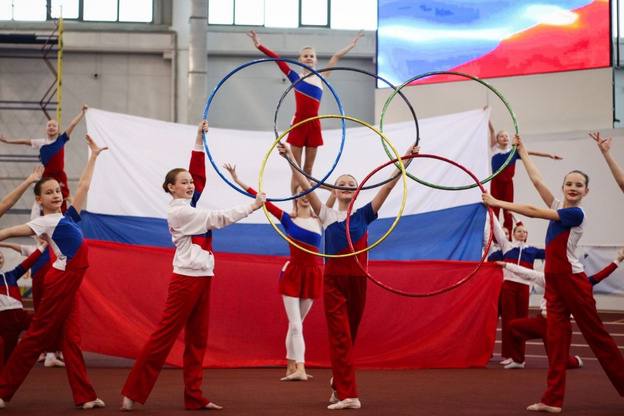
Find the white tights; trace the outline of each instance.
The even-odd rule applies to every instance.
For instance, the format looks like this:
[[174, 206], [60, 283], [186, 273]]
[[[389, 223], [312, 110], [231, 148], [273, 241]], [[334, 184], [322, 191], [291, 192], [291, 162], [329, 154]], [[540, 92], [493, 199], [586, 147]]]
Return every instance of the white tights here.
[[313, 303], [313, 299], [302, 299], [290, 296], [282, 295], [283, 301], [289, 324], [288, 330], [285, 341], [287, 354], [286, 357], [289, 360], [293, 360], [298, 363], [304, 363], [305, 345], [303, 334], [303, 322]]

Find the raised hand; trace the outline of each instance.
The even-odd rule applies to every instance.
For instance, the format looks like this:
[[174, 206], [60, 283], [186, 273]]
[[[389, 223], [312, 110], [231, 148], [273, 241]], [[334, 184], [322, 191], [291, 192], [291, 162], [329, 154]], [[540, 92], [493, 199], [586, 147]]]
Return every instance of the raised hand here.
[[599, 132], [595, 132], [593, 133], [589, 133], [589, 135], [597, 144], [599, 148], [602, 153], [608, 153], [610, 150], [612, 142], [612, 138], [611, 137], [607, 138], [603, 138], [601, 137]]
[[482, 200], [485, 205], [493, 207], [496, 207], [498, 202], [500, 202], [500, 201], [493, 197], [490, 193], [486, 192], [482, 194]]
[[257, 34], [254, 30], [250, 30], [252, 31], [247, 32], [247, 36], [251, 38], [253, 42], [255, 47], [258, 48], [261, 44], [260, 40]]
[[42, 165], [38, 165], [28, 177], [27, 180], [31, 182], [31, 183], [38, 182], [42, 177], [44, 170], [44, 166]]
[[108, 150], [108, 147], [99, 147], [91, 137], [88, 133], [85, 138], [86, 138], [87, 143], [92, 153], [96, 156], [98, 156], [102, 151], [107, 150]]
[[294, 157], [291, 149], [290, 146], [285, 145], [281, 142], [277, 144], [277, 148], [279, 153], [282, 157], [288, 158], [294, 161]]
[[230, 175], [235, 182], [236, 180], [237, 182], [238, 178], [235, 165], [229, 163], [225, 163], [223, 166], [223, 167]]
[[266, 193], [262, 192], [263, 193], [258, 193], [255, 200], [253, 205], [252, 206], [254, 210], [256, 210], [263, 206], [266, 200]]

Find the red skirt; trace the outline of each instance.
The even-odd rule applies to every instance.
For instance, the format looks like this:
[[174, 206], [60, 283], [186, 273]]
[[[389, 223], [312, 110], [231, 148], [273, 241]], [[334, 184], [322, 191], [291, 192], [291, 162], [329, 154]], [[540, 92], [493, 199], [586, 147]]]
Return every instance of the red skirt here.
[[284, 266], [280, 275], [279, 284], [279, 292], [283, 295], [305, 299], [315, 299], [319, 298], [322, 292], [322, 283], [323, 269], [321, 264], [314, 264], [288, 261]]
[[[319, 119], [316, 119], [303, 124], [290, 131], [288, 135], [287, 142], [292, 145], [299, 147], [318, 147], [323, 145], [323, 140], [321, 130], [321, 124]], [[294, 117], [291, 124], [293, 125], [309, 117]]]

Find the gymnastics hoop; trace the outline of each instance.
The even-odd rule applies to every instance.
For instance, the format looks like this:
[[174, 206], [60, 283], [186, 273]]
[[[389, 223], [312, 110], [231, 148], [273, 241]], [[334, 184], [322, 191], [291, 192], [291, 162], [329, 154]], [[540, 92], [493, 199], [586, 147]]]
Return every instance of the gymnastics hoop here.
[[[485, 247], [480, 261], [475, 268], [467, 275], [452, 285], [448, 286], [444, 288], [424, 293], [414, 293], [396, 289], [376, 279], [362, 266], [357, 257], [354, 258], [356, 262], [368, 279], [378, 286], [392, 293], [406, 297], [419, 298], [429, 297], [448, 292], [464, 284], [472, 278], [484, 263], [487, 257], [493, 238], [494, 217], [492, 208], [488, 206], [488, 210], [490, 227], [490, 233], [486, 247]], [[380, 170], [389, 165], [397, 163], [397, 159], [389, 161], [378, 167], [368, 174], [360, 184], [356, 190], [347, 210], [346, 225], [346, 235], [350, 251], [354, 250], [353, 244], [350, 232], [350, 218], [354, 203], [363, 185], [371, 177]], [[413, 154], [404, 156], [399, 159], [427, 158], [440, 160], [456, 166], [468, 174], [476, 183], [482, 192], [487, 192], [483, 186], [472, 172], [462, 165], [456, 162], [438, 155], [424, 154]]]
[[[306, 65], [294, 60], [286, 58], [264, 58], [245, 63], [238, 66], [231, 71], [220, 80], [214, 88], [208, 98], [203, 111], [202, 119], [207, 120], [211, 104], [216, 94], [229, 78], [238, 72], [250, 66], [267, 62], [285, 62], [297, 65], [304, 68], [314, 74], [318, 76], [321, 80], [329, 89], [336, 101], [340, 114], [344, 116], [344, 109], [339, 97], [334, 89], [325, 78], [314, 69]], [[342, 126], [342, 138], [338, 154], [328, 173], [323, 178], [320, 182], [315, 184], [308, 190], [295, 195], [281, 198], [267, 198], [267, 200], [272, 202], [293, 200], [309, 193], [313, 191], [321, 185], [333, 172], [336, 167], [341, 156], [346, 138], [346, 130], [344, 118], [341, 122]], [[210, 151], [206, 132], [202, 132], [202, 136], [205, 150], [209, 160], [216, 172], [231, 188], [244, 195], [255, 198], [255, 196], [241, 189], [223, 174], [214, 160]]]
[[[395, 90], [398, 88], [384, 78], [380, 76], [367, 71], [355, 68], [345, 67], [332, 67], [319, 69], [316, 72], [321, 73], [333, 71], [351, 71], [367, 75], [378, 80], [382, 81]], [[280, 98], [274, 113], [274, 121], [273, 128], [275, 137], [279, 136], [277, 128], [277, 123], [278, 115], [284, 100], [290, 91], [300, 82], [315, 74], [309, 73], [288, 86]], [[418, 119], [411, 103], [400, 90], [398, 93], [407, 105], [414, 121], [416, 133], [415, 145], [418, 145], [420, 140], [420, 133]], [[319, 180], [315, 178], [304, 170], [295, 162], [287, 159], [293, 168], [315, 183], [319, 183]], [[393, 180], [400, 175], [400, 171], [395, 177], [391, 177], [379, 183], [366, 186], [363, 190], [373, 189], [383, 185]], [[321, 183], [325, 187], [338, 190], [350, 190], [354, 188], [340, 186], [328, 183]]]
[[342, 258], [354, 256], [366, 252], [375, 247], [385, 240], [396, 227], [405, 207], [407, 198], [407, 180], [405, 168], [396, 149], [385, 135], [373, 126], [364, 121], [350, 116], [342, 115], [319, 115], [307, 119], [293, 125], [279, 136], [275, 140], [267, 152], [261, 165], [259, 173], [259, 178], [258, 193], [262, 192], [263, 179], [264, 171], [270, 155], [279, 142], [293, 129], [303, 124], [314, 120], [327, 119], [339, 119], [352, 121], [368, 128], [378, 134], [384, 142], [388, 144], [399, 160], [398, 163], [402, 178], [403, 186], [403, 196], [398, 214], [394, 221], [384, 235], [372, 244], [362, 249], [350, 253], [336, 254], [330, 254], [315, 252], [298, 244], [280, 230], [274, 222], [265, 205], [261, 206], [267, 219], [275, 231], [285, 240], [293, 246], [307, 253], [326, 258]]
[[[404, 87], [417, 80], [435, 75], [455, 75], [470, 79], [479, 83], [487, 88], [492, 92], [500, 99], [507, 109], [512, 119], [515, 135], [519, 134], [518, 129], [518, 125], [516, 117], [510, 105], [503, 95], [495, 88], [492, 85], [481, 79], [472, 75], [460, 72], [450, 71], [430, 71], [410, 78], [393, 91], [384, 104], [380, 118], [380, 130], [383, 132], [384, 119], [390, 103], [393, 99]], [[447, 186], [430, 183], [418, 178], [407, 172], [408, 177], [421, 184], [435, 189], [446, 190], [465, 190], [477, 187], [476, 182], [475, 184], [460, 186]], [[516, 151], [516, 145], [512, 145], [511, 151], [508, 157], [499, 169], [483, 180], [479, 181], [480, 184], [484, 184], [491, 180], [505, 169], [511, 162], [514, 158]], [[382, 142], [386, 153], [389, 158], [393, 158], [391, 154], [384, 143]]]

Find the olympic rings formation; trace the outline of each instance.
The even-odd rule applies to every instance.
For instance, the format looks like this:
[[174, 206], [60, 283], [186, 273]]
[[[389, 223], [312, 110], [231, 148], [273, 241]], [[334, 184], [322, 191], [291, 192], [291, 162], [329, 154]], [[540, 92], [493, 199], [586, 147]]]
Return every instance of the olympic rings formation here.
[[[329, 68], [323, 68], [316, 71], [319, 73], [338, 71], [351, 71], [363, 74], [382, 81], [387, 85], [398, 93], [408, 107], [414, 121], [416, 134], [415, 145], [418, 145], [420, 140], [420, 133], [418, 119], [411, 103], [403, 93], [397, 90], [397, 87], [384, 78], [380, 76], [361, 69], [346, 67], [333, 67]], [[297, 84], [314, 75], [314, 73], [309, 73], [290, 85], [284, 92], [280, 98], [274, 113], [273, 128], [275, 137], [280, 137], [277, 128], [277, 121], [279, 112], [284, 100], [288, 94]], [[293, 168], [315, 183], [320, 181], [309, 174], [299, 167], [297, 163], [288, 159], [289, 162]], [[367, 186], [362, 190], [373, 189], [383, 185], [391, 181], [400, 175], [400, 171], [396, 176], [387, 179], [379, 183]], [[352, 188], [336, 185], [329, 183], [323, 183], [324, 187], [340, 190], [351, 190]], [[383, 140], [385, 150], [389, 152]]]
[[[238, 72], [250, 66], [267, 62], [286, 62], [297, 65], [304, 68], [319, 77], [324, 84], [329, 88], [337, 103], [340, 114], [345, 116], [343, 106], [335, 90], [318, 71], [306, 65], [294, 60], [286, 58], [264, 58], [245, 63], [235, 68], [219, 81], [209, 96], [204, 108], [202, 119], [207, 120], [210, 108], [215, 95], [228, 79]], [[333, 172], [337, 165], [342, 153], [346, 137], [346, 129], [344, 119], [342, 121], [342, 138], [338, 154], [332, 166], [325, 176], [308, 190], [292, 196], [280, 198], [267, 198], [268, 201], [286, 201], [296, 199], [313, 191], [324, 183], [324, 182]], [[213, 159], [212, 155], [208, 146], [208, 140], [205, 131], [203, 137], [204, 146], [209, 160], [216, 172], [227, 184], [238, 192], [251, 197], [256, 198], [253, 195], [241, 189], [229, 180], [221, 171]]]
[[[355, 261], [366, 276], [370, 280], [378, 286], [395, 294], [408, 297], [428, 297], [444, 293], [454, 289], [464, 284], [473, 277], [485, 261], [487, 257], [493, 238], [494, 217], [492, 208], [488, 206], [490, 233], [487, 244], [483, 251], [480, 261], [472, 271], [454, 284], [444, 288], [425, 293], [416, 293], [408, 292], [396, 289], [375, 279], [362, 265], [356, 256]], [[388, 165], [397, 163], [401, 164], [401, 159], [426, 158], [435, 159], [443, 161], [453, 165], [459, 168], [469, 175], [475, 182], [482, 192], [487, 191], [472, 172], [462, 165], [446, 158], [437, 155], [421, 154], [413, 154], [404, 156], [399, 159], [395, 159], [385, 163], [371, 171], [362, 181], [356, 190], [350, 203], [347, 210], [346, 221], [346, 234], [349, 247], [352, 253], [354, 249], [350, 231], [350, 219], [352, 210], [357, 197], [366, 182], [376, 173]]]
[[380, 131], [373, 126], [363, 121], [353, 117], [341, 115], [319, 115], [302, 121], [292, 126], [279, 136], [275, 140], [267, 152], [262, 162], [259, 174], [258, 194], [262, 192], [263, 179], [264, 171], [270, 155], [273, 150], [282, 139], [293, 129], [301, 125], [314, 120], [327, 119], [339, 119], [352, 121], [369, 128], [379, 135], [384, 142], [390, 147], [398, 160], [399, 169], [402, 177], [403, 189], [403, 193], [399, 211], [395, 219], [388, 230], [376, 241], [365, 248], [355, 251], [351, 245], [352, 252], [340, 254], [330, 254], [315, 252], [307, 248], [300, 245], [291, 239], [279, 229], [273, 221], [265, 205], [263, 205], [263, 210], [270, 224], [278, 234], [290, 244], [307, 253], [326, 258], [341, 258], [354, 256], [366, 252], [375, 247], [388, 237], [397, 225], [406, 205], [407, 197], [407, 181], [405, 168], [398, 152], [387, 137]]
[[[395, 88], [393, 93], [388, 97], [383, 107], [380, 118], [380, 129], [383, 133], [383, 122], [390, 103], [397, 94], [406, 86], [417, 80], [436, 75], [456, 75], [473, 80], [481, 84], [490, 90], [500, 99], [507, 109], [512, 119], [514, 127], [514, 131], [517, 136], [518, 132], [518, 125], [516, 117], [510, 105], [502, 94], [490, 84], [480, 78], [464, 73], [452, 71], [433, 71], [414, 76], [406, 81], [397, 88]], [[408, 173], [408, 177], [423, 185], [442, 190], [465, 190], [475, 188], [477, 184], [461, 186], [444, 186], [430, 183], [420, 179]], [[514, 158], [516, 150], [516, 146], [514, 145], [508, 157], [499, 169], [488, 177], [478, 182], [482, 184], [486, 183], [505, 169]], [[390, 159], [392, 157], [385, 144], [382, 142], [387, 155]]]
[[[329, 172], [319, 181], [299, 168], [295, 162], [288, 160], [292, 167], [316, 183], [307, 190], [291, 197], [266, 199], [270, 201], [285, 201], [298, 198], [311, 192], [322, 185], [334, 189], [349, 190], [353, 188], [330, 185], [324, 182], [334, 170], [342, 154], [346, 137], [345, 120], [353, 121], [372, 130], [380, 136], [385, 151], [391, 160], [372, 170], [358, 186], [348, 207], [346, 218], [346, 235], [350, 253], [336, 254], [317, 253], [299, 245], [282, 232], [272, 220], [267, 209], [263, 204], [263, 210], [270, 224], [280, 236], [292, 245], [307, 253], [326, 258], [341, 258], [355, 256], [355, 261], [370, 280], [378, 286], [395, 294], [410, 297], [428, 297], [447, 292], [461, 286], [474, 276], [485, 260], [493, 239], [493, 210], [488, 206], [490, 234], [480, 261], [473, 270], [464, 277], [450, 286], [425, 293], [412, 293], [394, 288], [375, 279], [359, 262], [357, 255], [368, 251], [383, 242], [396, 227], [405, 207], [407, 198], [407, 176], [419, 183], [436, 189], [447, 190], [464, 190], [479, 187], [481, 191], [485, 192], [483, 185], [504, 170], [513, 159], [517, 147], [512, 146], [512, 151], [501, 167], [487, 178], [480, 180], [469, 170], [461, 164], [438, 155], [419, 154], [400, 157], [397, 150], [383, 132], [383, 122], [390, 103], [398, 93], [408, 106], [415, 122], [416, 130], [416, 144], [419, 144], [420, 136], [418, 120], [411, 104], [401, 91], [404, 87], [417, 80], [434, 75], [455, 75], [465, 77], [480, 83], [496, 94], [506, 107], [513, 121], [515, 134], [518, 134], [518, 124], [513, 110], [502, 94], [487, 82], [468, 74], [451, 71], [432, 71], [412, 77], [397, 88], [389, 82], [381, 77], [359, 69], [340, 67], [317, 70], [293, 60], [284, 58], [266, 58], [246, 63], [237, 67], [225, 76], [213, 89], [204, 108], [203, 118], [207, 119], [209, 110], [214, 97], [223, 84], [233, 75], [246, 67], [263, 62], [280, 61], [291, 63], [304, 68], [311, 72], [295, 82], [299, 82], [309, 76], [316, 75], [330, 90], [338, 105], [340, 115], [320, 115], [306, 119], [292, 126], [280, 135], [277, 131], [277, 116], [283, 101], [290, 90], [295, 87], [295, 83], [291, 84], [283, 94], [279, 101], [274, 114], [274, 130], [276, 138], [263, 160], [260, 168], [258, 192], [262, 192], [263, 177], [268, 158], [275, 147], [289, 132], [303, 124], [319, 119], [341, 119], [342, 138], [338, 154]], [[398, 214], [388, 230], [376, 241], [365, 248], [355, 251], [350, 233], [350, 218], [354, 203], [361, 190], [375, 188], [395, 179], [400, 175], [402, 178], [403, 194]], [[341, 101], [332, 86], [319, 73], [336, 70], [350, 70], [368, 75], [383, 81], [394, 90], [384, 104], [381, 115], [379, 129], [361, 120], [345, 115]], [[443, 186], [426, 182], [406, 172], [402, 159], [422, 158], [440, 160], [458, 167], [470, 176], [475, 183], [471, 185], [459, 186]], [[376, 172], [393, 163], [400, 170], [399, 174], [375, 185], [365, 186], [366, 183]], [[221, 178], [231, 187], [237, 191], [248, 196], [254, 196], [240, 189], [226, 178], [219, 169], [213, 159], [208, 146], [207, 137], [204, 132], [203, 139], [206, 152], [213, 167]], [[393, 160], [388, 145], [396, 157]]]

